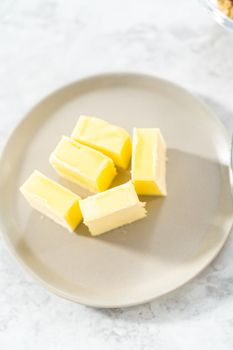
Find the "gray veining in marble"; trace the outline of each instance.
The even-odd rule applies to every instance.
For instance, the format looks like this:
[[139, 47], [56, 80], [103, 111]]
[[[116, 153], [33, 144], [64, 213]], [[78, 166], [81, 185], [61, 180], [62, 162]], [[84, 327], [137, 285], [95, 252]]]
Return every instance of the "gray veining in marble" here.
[[[12, 129], [29, 108], [54, 89], [79, 78], [95, 73], [113, 71], [136, 71], [155, 74], [174, 81], [202, 96], [217, 113], [231, 132], [233, 131], [233, 34], [226, 32], [212, 21], [197, 1], [169, 0], [165, 2], [153, 0], [136, 1], [126, 0], [111, 1], [107, 0], [1, 0], [0, 5], [0, 146], [2, 147]], [[197, 278], [177, 291], [145, 305], [126, 309], [108, 310], [94, 309], [68, 302], [50, 294], [27, 275], [9, 254], [2, 239], [0, 237], [0, 348], [6, 350], [37, 350], [108, 349], [177, 350], [233, 350], [233, 238], [231, 236], [218, 258]]]

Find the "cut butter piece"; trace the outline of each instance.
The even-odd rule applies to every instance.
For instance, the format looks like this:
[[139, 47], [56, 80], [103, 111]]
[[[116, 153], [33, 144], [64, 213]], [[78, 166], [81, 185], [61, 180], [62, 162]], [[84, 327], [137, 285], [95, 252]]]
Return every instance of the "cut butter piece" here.
[[127, 169], [131, 156], [132, 149], [130, 137], [126, 130], [117, 126], [111, 124], [99, 118], [92, 117], [86, 116], [80, 116], [80, 117], [72, 133], [71, 137], [77, 141], [102, 152], [113, 160], [116, 165], [124, 169]]
[[50, 162], [59, 175], [85, 188], [94, 193], [106, 190], [109, 187], [117, 172], [112, 159], [98, 151], [77, 142], [63, 135], [63, 137], [50, 157]]
[[86, 198], [80, 201], [80, 206], [84, 220], [84, 224], [88, 227], [92, 235], [96, 236], [108, 231], [143, 218], [146, 216], [145, 203], [140, 202], [134, 187], [131, 181], [130, 181], [122, 185], [112, 188], [108, 190]]
[[21, 187], [20, 190], [32, 207], [50, 218], [70, 231], [74, 230], [82, 220], [82, 216], [79, 205], [80, 197], [64, 187], [40, 173], [39, 171], [34, 171], [32, 174]]
[[132, 169], [131, 169], [132, 181], [135, 187], [137, 194], [142, 195], [153, 195], [166, 196], [167, 192], [166, 187], [166, 145], [162, 135], [158, 128], [134, 128], [133, 133]]

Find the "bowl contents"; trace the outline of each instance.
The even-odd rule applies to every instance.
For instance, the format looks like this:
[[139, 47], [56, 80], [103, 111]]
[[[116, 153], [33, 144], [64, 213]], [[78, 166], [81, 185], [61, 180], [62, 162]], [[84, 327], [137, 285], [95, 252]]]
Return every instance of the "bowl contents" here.
[[81, 116], [78, 121], [75, 128], [72, 133], [71, 137], [77, 141], [100, 151], [111, 158], [116, 165], [124, 169], [127, 169], [131, 156], [131, 142], [130, 137], [126, 130], [117, 126], [111, 124], [99, 118], [85, 116]]
[[[75, 230], [83, 218], [84, 223], [89, 229], [91, 235], [96, 236], [121, 226], [146, 217], [145, 203], [139, 200], [138, 195], [145, 195], [166, 196], [166, 145], [159, 128], [133, 128], [133, 149], [132, 149], [130, 136], [123, 128], [113, 125], [99, 118], [81, 116], [76, 125], [71, 138], [64, 135], [50, 156], [50, 163], [59, 175], [97, 194], [82, 199], [77, 195], [54, 181], [35, 171], [22, 186], [20, 190], [33, 208], [52, 219], [59, 224], [71, 231]], [[126, 170], [132, 155], [131, 174], [131, 181], [119, 186], [108, 189], [117, 174], [116, 165]]]
[[131, 181], [121, 185], [110, 189], [92, 196], [90, 196], [80, 201], [80, 205], [83, 216], [84, 224], [88, 227], [91, 234], [95, 236], [116, 228], [143, 218], [146, 216], [145, 203], [139, 201], [136, 191]]
[[48, 178], [38, 171], [34, 171], [25, 183], [21, 186], [20, 190], [32, 207], [50, 218], [70, 231], [72, 231], [78, 226], [82, 219], [82, 215], [80, 209], [79, 202], [81, 198], [77, 195], [54, 181]]
[[59, 175], [81, 186], [94, 193], [108, 189], [112, 181], [117, 174], [115, 166], [111, 158], [96, 150], [79, 143], [65, 136], [64, 135], [50, 157], [50, 162]]
[[166, 145], [162, 135], [158, 128], [134, 128], [133, 133], [133, 140], [132, 163], [131, 169], [132, 177], [132, 181], [135, 187], [136, 191], [139, 195], [157, 195], [166, 196], [167, 192], [166, 187]]
[[233, 0], [218, 0], [217, 3], [218, 1], [218, 6], [219, 8], [224, 14], [232, 19], [233, 19]]

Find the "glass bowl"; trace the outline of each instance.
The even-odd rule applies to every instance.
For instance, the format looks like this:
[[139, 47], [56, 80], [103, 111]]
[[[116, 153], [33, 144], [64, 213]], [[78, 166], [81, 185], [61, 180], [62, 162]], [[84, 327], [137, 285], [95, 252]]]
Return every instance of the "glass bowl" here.
[[227, 16], [218, 8], [217, 1], [215, 0], [199, 0], [200, 2], [207, 10], [214, 19], [214, 20], [225, 28], [230, 30], [233, 31], [233, 20]]

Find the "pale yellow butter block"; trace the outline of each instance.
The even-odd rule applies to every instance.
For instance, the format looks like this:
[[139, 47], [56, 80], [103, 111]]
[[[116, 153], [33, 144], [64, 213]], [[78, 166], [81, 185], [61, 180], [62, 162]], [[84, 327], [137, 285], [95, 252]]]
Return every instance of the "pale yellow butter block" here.
[[96, 236], [108, 231], [143, 218], [146, 216], [145, 203], [139, 201], [136, 191], [131, 181], [130, 181], [122, 185], [112, 188], [108, 190], [86, 198], [80, 201], [80, 206], [84, 220], [92, 235]]
[[127, 169], [131, 156], [132, 149], [130, 137], [126, 130], [117, 126], [113, 125], [102, 119], [88, 116], [80, 116], [80, 117], [72, 133], [71, 137], [77, 141], [102, 152], [113, 160], [116, 165], [124, 169]]
[[59, 175], [85, 188], [94, 193], [106, 190], [110, 185], [117, 173], [112, 159], [98, 151], [77, 142], [70, 138], [63, 136], [56, 148], [50, 157], [50, 162]]
[[136, 191], [139, 195], [154, 195], [165, 196], [167, 195], [166, 182], [166, 145], [163, 136], [158, 128], [134, 128], [133, 133], [132, 167], [131, 168], [132, 181], [135, 187]]
[[70, 231], [73, 231], [78, 226], [82, 219], [82, 215], [80, 209], [79, 202], [81, 198], [77, 195], [72, 192], [54, 181], [48, 178], [42, 174], [38, 171], [34, 171], [32, 174], [21, 187], [20, 190], [31, 206], [46, 216], [47, 216]]

